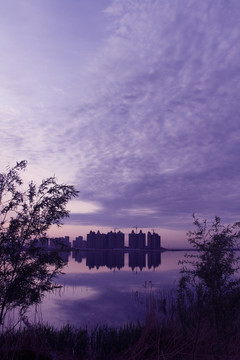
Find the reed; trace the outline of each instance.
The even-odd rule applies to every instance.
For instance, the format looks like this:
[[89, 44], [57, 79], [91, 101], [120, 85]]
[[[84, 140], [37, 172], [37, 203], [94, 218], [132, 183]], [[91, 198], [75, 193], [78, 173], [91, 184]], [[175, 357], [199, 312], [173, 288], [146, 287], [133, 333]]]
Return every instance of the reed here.
[[67, 325], [60, 329], [56, 329], [51, 326], [40, 324], [5, 331], [0, 334], [0, 359], [5, 360], [112, 360], [210, 360], [238, 360], [240, 352], [240, 315], [236, 316], [230, 327], [228, 327], [222, 339], [221, 352], [219, 353], [219, 343], [218, 334], [213, 323], [209, 319], [207, 308], [201, 319], [196, 318], [194, 312], [189, 309], [186, 327], [179, 315], [175, 294], [156, 293], [152, 291], [146, 300], [147, 306], [147, 314], [145, 323], [127, 324], [122, 327], [116, 328], [105, 325], [98, 325], [92, 330], [85, 328], [77, 328]]
[[106, 325], [97, 326], [92, 330], [77, 328], [67, 325], [60, 329], [56, 329], [47, 325], [37, 324], [28, 328], [26, 327], [15, 330], [6, 331], [1, 333], [0, 338], [0, 359], [3, 360], [54, 360], [59, 360], [64, 359], [68, 360], [85, 359], [114, 359], [120, 353], [132, 346], [140, 337], [142, 330], [140, 323], [135, 324], [131, 324], [118, 328], [113, 328]]

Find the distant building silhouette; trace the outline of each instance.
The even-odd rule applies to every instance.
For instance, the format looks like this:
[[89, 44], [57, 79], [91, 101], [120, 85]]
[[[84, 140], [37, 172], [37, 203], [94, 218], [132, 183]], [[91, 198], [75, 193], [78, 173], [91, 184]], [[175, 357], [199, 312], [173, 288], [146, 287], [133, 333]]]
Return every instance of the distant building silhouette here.
[[81, 249], [86, 248], [87, 244], [87, 243], [84, 239], [83, 241], [83, 237], [81, 236], [79, 236], [74, 239], [76, 240], [73, 240], [73, 244], [72, 245], [73, 249]]
[[124, 247], [124, 235], [123, 233], [119, 231], [117, 233], [112, 231], [107, 233], [107, 248], [110, 249], [123, 249]]
[[91, 231], [89, 232], [91, 233], [87, 234], [87, 248], [95, 248], [96, 246], [95, 232]]
[[91, 230], [89, 234], [87, 234], [87, 248], [96, 249], [105, 249], [107, 244], [107, 238], [106, 234], [101, 234], [99, 230], [98, 231], [97, 233], [96, 233], [92, 231]]
[[35, 240], [36, 246], [41, 248], [45, 250], [48, 250], [49, 248], [49, 241], [47, 237], [45, 236], [37, 240]]
[[132, 231], [129, 235], [129, 248], [132, 249], [145, 249], [146, 243], [146, 237], [145, 233], [143, 233], [141, 229], [139, 233], [135, 233], [132, 229]]
[[44, 250], [54, 250], [67, 251], [71, 249], [71, 245], [69, 236], [62, 237], [48, 238], [45, 236], [38, 239], [35, 239], [35, 246], [40, 247]]
[[69, 236], [64, 236], [66, 237], [60, 237], [50, 238], [49, 247], [50, 250], [66, 250], [71, 248], [71, 245]]
[[147, 237], [147, 241], [148, 249], [160, 249], [161, 247], [161, 239], [160, 235], [159, 235], [153, 231], [153, 233], [148, 232]]
[[[75, 238], [72, 243], [72, 249], [78, 250], [83, 249], [109, 250], [120, 249], [126, 249], [125, 244], [125, 235], [120, 231], [116, 232], [111, 231], [106, 234], [102, 233], [98, 230], [97, 232], [91, 231], [87, 234], [87, 240], [83, 240], [83, 236], [79, 236]], [[148, 231], [147, 238], [147, 245], [146, 242], [146, 234], [141, 231], [135, 233], [133, 229], [129, 236], [129, 249], [152, 250], [161, 250], [161, 239], [160, 235], [154, 232], [152, 234]], [[36, 246], [40, 246], [44, 249], [55, 250], [66, 250], [71, 249], [71, 244], [69, 239], [69, 235], [64, 237], [60, 237], [52, 238], [43, 237], [36, 241]]]
[[94, 249], [123, 249], [124, 247], [124, 235], [123, 233], [119, 231], [118, 233], [112, 231], [106, 234], [101, 234], [99, 230], [97, 233], [91, 231], [90, 232], [87, 236], [87, 248]]

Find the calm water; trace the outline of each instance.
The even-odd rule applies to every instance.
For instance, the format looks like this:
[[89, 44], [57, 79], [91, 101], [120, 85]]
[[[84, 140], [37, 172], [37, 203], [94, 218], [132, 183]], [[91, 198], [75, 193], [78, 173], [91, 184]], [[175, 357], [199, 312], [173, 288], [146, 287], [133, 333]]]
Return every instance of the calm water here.
[[150, 254], [142, 252], [132, 252], [128, 253], [108, 251], [104, 252], [78, 252], [64, 254], [65, 259], [68, 263], [65, 269], [65, 274], [58, 277], [58, 283], [64, 286], [60, 289], [51, 294], [47, 294], [42, 304], [33, 312], [32, 319], [39, 320], [58, 327], [69, 323], [75, 326], [85, 326], [92, 327], [98, 324], [106, 324], [115, 326], [119, 326], [128, 322], [143, 321], [146, 315], [145, 299], [150, 293], [170, 290], [176, 287], [179, 276], [179, 268], [178, 261], [183, 258], [184, 252], [172, 252], [154, 253]]

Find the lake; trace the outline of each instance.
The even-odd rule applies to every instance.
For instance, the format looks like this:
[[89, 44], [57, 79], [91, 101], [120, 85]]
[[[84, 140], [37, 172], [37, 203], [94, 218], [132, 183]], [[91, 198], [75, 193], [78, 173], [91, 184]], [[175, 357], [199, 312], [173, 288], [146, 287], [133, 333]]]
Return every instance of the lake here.
[[58, 277], [57, 282], [63, 287], [46, 295], [42, 304], [32, 311], [31, 320], [41, 321], [59, 328], [68, 323], [74, 326], [81, 326], [91, 328], [99, 324], [106, 324], [112, 326], [120, 326], [129, 322], [144, 321], [146, 314], [146, 299], [156, 292], [168, 291], [174, 289], [178, 283], [180, 267], [177, 262], [184, 257], [185, 251], [148, 252], [138, 251], [130, 251], [126, 252], [120, 251], [75, 251], [77, 252], [64, 253], [63, 256], [68, 265], [64, 268], [65, 274]]

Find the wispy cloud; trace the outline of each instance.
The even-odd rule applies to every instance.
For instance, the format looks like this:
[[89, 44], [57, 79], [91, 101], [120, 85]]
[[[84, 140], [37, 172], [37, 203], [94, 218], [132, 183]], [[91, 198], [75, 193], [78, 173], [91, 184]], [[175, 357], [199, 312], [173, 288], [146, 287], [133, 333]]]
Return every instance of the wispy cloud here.
[[[81, 200], [101, 204], [97, 213], [72, 215], [72, 221], [92, 224], [130, 226], [135, 223], [146, 226], [184, 227], [190, 219], [191, 212], [198, 212], [208, 217], [217, 214], [230, 221], [239, 215], [239, 205], [240, 101], [240, 42], [240, 4], [238, 0], [203, 1], [187, 0], [178, 1], [158, 0], [108, 1], [109, 5], [101, 15], [107, 25], [106, 31], [89, 59], [77, 67], [77, 58], [68, 62], [65, 58], [63, 67], [49, 66], [55, 76], [48, 76], [48, 90], [38, 103], [33, 101], [25, 108], [24, 119], [18, 122], [19, 115], [8, 113], [12, 128], [4, 127], [4, 145], [8, 151], [19, 148], [33, 160], [43, 165], [48, 160], [51, 168], [65, 178], [72, 181], [81, 192]], [[15, 98], [14, 109], [20, 103]], [[68, 52], [73, 55], [73, 46]], [[64, 68], [64, 76], [59, 75]], [[16, 138], [9, 141], [10, 135]]]
[[[115, 1], [106, 11], [113, 19], [112, 31], [105, 45], [87, 68], [91, 80], [88, 91], [89, 101], [80, 107], [76, 117], [80, 123], [73, 129], [79, 133], [79, 153], [82, 146], [88, 154], [86, 168], [79, 172], [79, 185], [83, 190], [84, 195], [102, 202], [105, 207], [105, 217], [113, 209], [144, 207], [152, 209], [159, 217], [153, 221], [161, 223], [178, 222], [179, 216], [188, 216], [195, 211], [210, 215], [219, 214], [229, 219], [237, 214], [237, 206], [239, 194], [238, 181], [240, 171], [239, 162], [239, 144], [240, 126], [239, 113], [240, 73], [239, 69], [240, 49], [238, 42], [240, 31], [238, 18], [240, 14], [240, 4], [236, 1], [220, 1], [214, 4], [208, 0], [200, 1], [180, 1]], [[152, 222], [152, 214], [144, 215], [144, 219]]]

